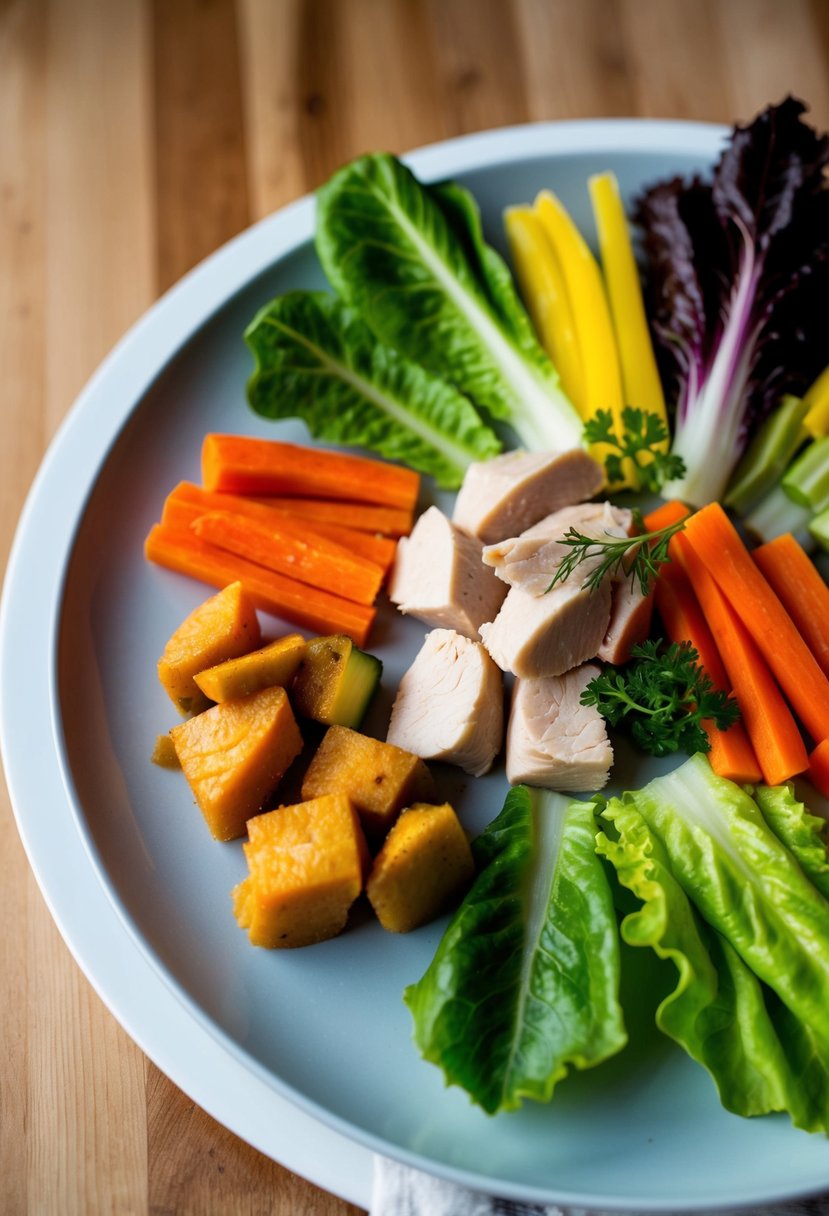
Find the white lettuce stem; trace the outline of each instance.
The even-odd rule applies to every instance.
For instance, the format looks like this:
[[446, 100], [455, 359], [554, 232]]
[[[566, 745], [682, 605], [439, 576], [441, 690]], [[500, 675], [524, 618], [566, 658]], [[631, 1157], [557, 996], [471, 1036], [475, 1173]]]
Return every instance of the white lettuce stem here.
[[731, 474], [741, 454], [744, 417], [747, 404], [747, 386], [752, 367], [759, 327], [753, 318], [753, 308], [761, 269], [747, 235], [743, 232], [745, 247], [734, 290], [728, 305], [725, 324], [713, 362], [696, 398], [689, 398], [686, 410], [678, 420], [672, 451], [684, 460], [686, 476], [668, 483], [663, 490], [664, 497], [681, 499], [695, 506], [702, 506], [723, 496]]

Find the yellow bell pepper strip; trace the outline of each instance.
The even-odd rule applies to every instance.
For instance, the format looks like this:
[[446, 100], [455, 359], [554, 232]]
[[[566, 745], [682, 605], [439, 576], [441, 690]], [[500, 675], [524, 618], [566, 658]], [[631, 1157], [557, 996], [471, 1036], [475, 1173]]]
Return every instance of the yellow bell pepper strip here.
[[588, 184], [597, 231], [602, 268], [617, 345], [625, 404], [642, 409], [659, 417], [669, 434], [665, 400], [647, 321], [639, 275], [624, 209], [615, 175], [611, 171], [590, 177]]
[[828, 365], [805, 394], [804, 399], [809, 408], [803, 422], [804, 427], [813, 438], [819, 439], [829, 435], [829, 367]]
[[[622, 415], [623, 397], [619, 360], [610, 312], [599, 266], [589, 247], [559, 199], [549, 191], [542, 191], [536, 198], [535, 211], [553, 245], [561, 267], [571, 305], [585, 379], [585, 397], [584, 418], [590, 420], [599, 409], [610, 410], [619, 434], [623, 431]], [[591, 446], [591, 454], [603, 464], [606, 452], [602, 450], [605, 445], [597, 444]], [[623, 484], [636, 484], [628, 474]]]
[[585, 396], [584, 375], [572, 311], [563, 274], [555, 251], [539, 219], [528, 205], [507, 208], [504, 219], [506, 235], [519, 288], [541, 343], [557, 369], [565, 392], [583, 418]]

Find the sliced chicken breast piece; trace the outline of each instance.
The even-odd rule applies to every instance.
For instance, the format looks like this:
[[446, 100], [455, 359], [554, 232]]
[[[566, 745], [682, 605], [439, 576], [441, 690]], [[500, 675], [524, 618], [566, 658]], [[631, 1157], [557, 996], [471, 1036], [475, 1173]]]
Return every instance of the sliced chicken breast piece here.
[[[572, 551], [562, 540], [572, 527], [585, 535], [600, 540], [608, 536], [621, 537], [627, 536], [632, 525], [632, 515], [629, 510], [617, 508], [606, 502], [574, 505], [552, 514], [519, 536], [484, 547], [482, 557], [483, 563], [493, 568], [499, 578], [534, 595], [544, 595], [562, 560]], [[595, 560], [587, 558], [577, 569], [582, 582], [599, 562], [598, 556]]]
[[400, 682], [392, 711], [387, 741], [424, 759], [456, 764], [472, 775], [479, 776], [489, 771], [502, 745], [504, 728], [502, 674], [482, 645], [450, 630], [436, 629], [428, 634], [422, 648]]
[[511, 587], [500, 611], [493, 622], [481, 626], [480, 633], [486, 648], [500, 668], [522, 678], [536, 678], [558, 676], [594, 657], [607, 632], [610, 617], [611, 597], [610, 581], [606, 579], [597, 589], [588, 591], [583, 586], [583, 566], [573, 575], [546, 594], [534, 595], [517, 586]]
[[650, 634], [653, 606], [653, 592], [643, 596], [638, 580], [624, 579], [614, 580], [612, 587], [611, 613], [607, 633], [595, 656], [602, 661], [615, 664], [624, 663], [629, 659], [632, 647], [645, 641]]
[[609, 776], [613, 755], [604, 720], [595, 707], [581, 705], [580, 700], [583, 690], [600, 669], [594, 665], [583, 665], [559, 677], [516, 681], [512, 702], [507, 733], [506, 766], [507, 777], [512, 784], [524, 783], [560, 791], [591, 792], [603, 788]]
[[480, 624], [494, 619], [506, 595], [506, 589], [491, 569], [481, 562], [482, 542], [458, 529], [437, 507], [432, 506], [420, 516], [410, 536], [399, 541], [388, 593], [401, 612], [415, 617], [431, 627], [451, 629], [477, 642]]
[[532, 453], [521, 451], [511, 451], [488, 461], [470, 464], [456, 500], [453, 523], [488, 544], [517, 535], [552, 512], [566, 505], [587, 500], [599, 491], [604, 483], [604, 474], [597, 462], [580, 448], [562, 452]]

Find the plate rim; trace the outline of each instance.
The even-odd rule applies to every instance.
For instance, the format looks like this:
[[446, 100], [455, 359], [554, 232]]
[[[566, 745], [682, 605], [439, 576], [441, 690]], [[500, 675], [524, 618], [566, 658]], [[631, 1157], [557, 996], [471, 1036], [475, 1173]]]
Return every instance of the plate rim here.
[[[123, 1004], [123, 993], [114, 998], [91, 944], [80, 939], [77, 925], [55, 895], [41, 840], [27, 810], [29, 793], [17, 759], [17, 735], [9, 717], [15, 662], [11, 633], [18, 587], [33, 582], [22, 562], [53, 480], [74, 457], [79, 441], [92, 429], [100, 432], [96, 459], [83, 461], [74, 489], [75, 506], [58, 534], [63, 541], [62, 562], [51, 583], [47, 656], [49, 715], [58, 773], [74, 830], [104, 898], [130, 942], [163, 987], [215, 1046], [249, 1077], [275, 1092], [285, 1105], [345, 1144], [333, 1146], [360, 1161], [358, 1186], [346, 1186], [323, 1169], [307, 1173], [308, 1164], [284, 1163], [311, 1181], [367, 1207], [365, 1155], [376, 1151], [479, 1190], [483, 1179], [468, 1172], [432, 1162], [357, 1129], [283, 1083], [208, 1018], [154, 954], [126, 912], [89, 837], [74, 793], [62, 738], [58, 696], [56, 654], [66, 572], [88, 498], [122, 430], [167, 364], [238, 291], [313, 235], [314, 194], [308, 194], [255, 223], [204, 259], [164, 294], [133, 324], [91, 376], [53, 437], [27, 497], [11, 547], [0, 605], [0, 743], [14, 816], [28, 858], [55, 923], [79, 966], [118, 1022], [170, 1078], [222, 1124], [274, 1159], [281, 1160], [261, 1136], [252, 1138], [250, 1126], [216, 1107], [197, 1080], [170, 1060], [155, 1041], [149, 1041]], [[680, 144], [683, 151], [713, 156], [728, 130], [725, 125], [678, 120], [611, 118], [529, 123], [479, 132], [433, 143], [406, 154], [402, 159], [427, 180], [517, 160], [578, 151], [668, 151]], [[585, 1192], [552, 1194], [548, 1189], [510, 1184], [504, 1193], [516, 1199], [606, 1207], [609, 1197]], [[114, 412], [107, 394], [110, 378], [126, 374], [128, 388]], [[662, 1211], [664, 1202], [619, 1199], [618, 1210]], [[788, 1189], [778, 1195], [740, 1193], [739, 1203], [771, 1202], [802, 1193]], [[698, 1202], [686, 1205], [672, 1199], [674, 1211], [702, 1210]], [[723, 1205], [719, 1199], [706, 1205], [710, 1210]]]

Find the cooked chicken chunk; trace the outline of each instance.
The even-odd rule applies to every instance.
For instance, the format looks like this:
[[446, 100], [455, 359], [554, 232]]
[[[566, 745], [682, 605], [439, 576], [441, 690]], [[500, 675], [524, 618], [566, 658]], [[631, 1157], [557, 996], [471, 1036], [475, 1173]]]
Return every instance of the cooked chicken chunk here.
[[653, 594], [643, 595], [638, 581], [633, 582], [628, 578], [614, 580], [612, 591], [611, 612], [607, 633], [596, 655], [602, 661], [615, 664], [624, 663], [630, 658], [631, 647], [645, 641], [650, 634], [653, 604]]
[[[500, 579], [533, 595], [544, 594], [561, 562], [572, 550], [562, 541], [571, 527], [587, 536], [602, 539], [608, 536], [621, 537], [628, 535], [632, 522], [631, 512], [606, 502], [574, 505], [553, 513], [522, 534], [485, 547], [482, 554], [483, 562], [494, 569]], [[588, 559], [578, 567], [582, 582], [599, 561]]]
[[402, 613], [413, 616], [430, 626], [451, 629], [477, 642], [479, 626], [496, 615], [506, 595], [505, 588], [492, 571], [481, 562], [482, 543], [459, 529], [433, 505], [418, 520], [410, 536], [398, 542], [397, 555], [389, 589], [389, 596]]
[[503, 671], [510, 671], [523, 679], [557, 676], [595, 656], [607, 632], [610, 617], [611, 595], [610, 582], [606, 579], [595, 591], [583, 588], [584, 567], [582, 565], [573, 575], [546, 594], [534, 595], [519, 587], [511, 587], [499, 613], [493, 622], [481, 626], [480, 633], [488, 652]]
[[456, 500], [453, 523], [488, 544], [517, 535], [552, 512], [564, 506], [589, 499], [601, 489], [605, 479], [601, 467], [582, 449], [575, 449], [559, 453], [509, 452], [485, 462], [470, 464]]
[[558, 677], [516, 681], [507, 734], [506, 770], [509, 781], [514, 784], [523, 783], [563, 791], [594, 791], [602, 788], [608, 780], [613, 754], [603, 718], [595, 708], [582, 705], [579, 698], [589, 681], [600, 672], [596, 666], [584, 665]]
[[458, 765], [473, 776], [480, 776], [489, 770], [503, 743], [503, 693], [501, 673], [481, 644], [447, 629], [436, 629], [428, 634], [422, 648], [400, 682], [392, 711], [387, 741], [424, 759], [444, 761]]

